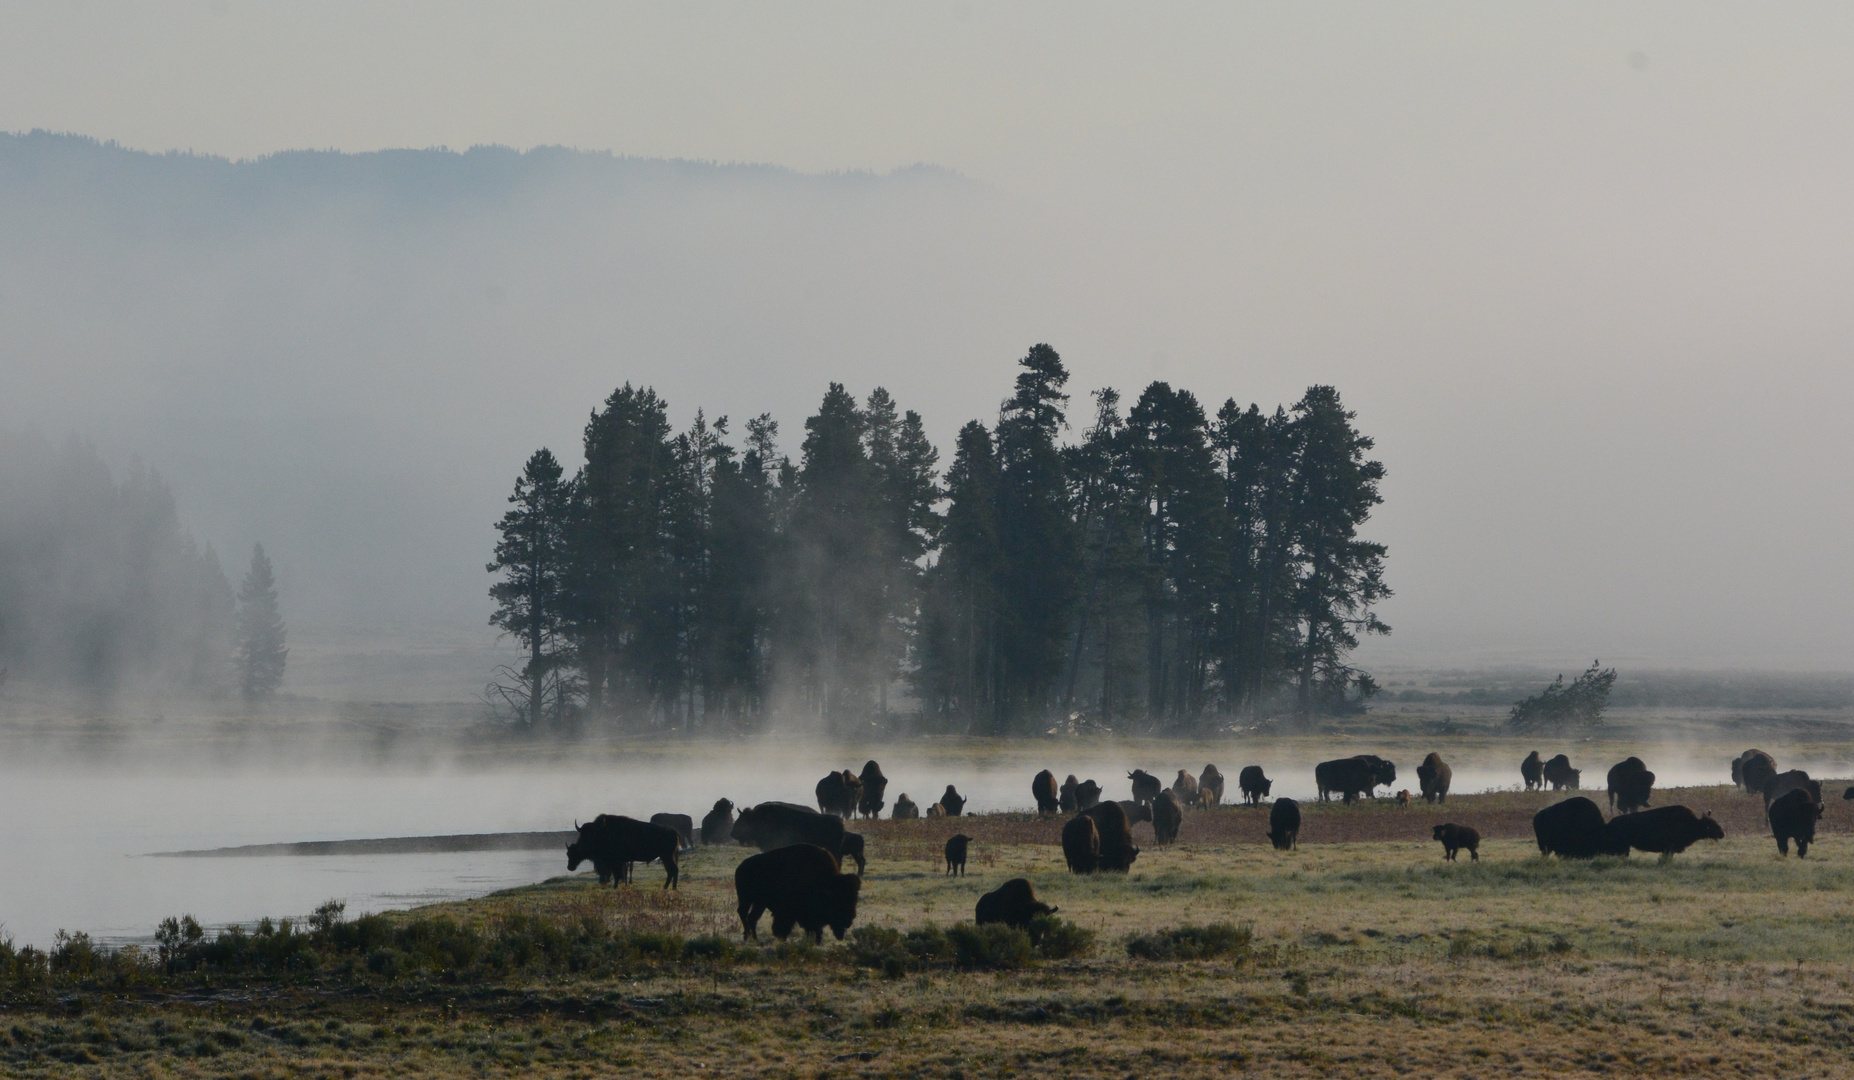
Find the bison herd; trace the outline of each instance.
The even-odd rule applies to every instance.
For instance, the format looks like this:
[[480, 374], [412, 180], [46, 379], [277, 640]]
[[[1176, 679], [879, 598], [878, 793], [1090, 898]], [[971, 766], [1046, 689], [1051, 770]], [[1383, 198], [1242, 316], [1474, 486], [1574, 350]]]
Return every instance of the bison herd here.
[[[606, 813], [580, 825], [567, 849], [569, 872], [589, 862], [602, 883], [629, 883], [635, 863], [659, 862], [665, 870], [664, 890], [679, 886], [679, 857], [696, 845], [736, 844], [760, 849], [736, 867], [735, 886], [744, 937], [755, 938], [762, 914], [771, 913], [774, 936], [785, 939], [795, 925], [819, 940], [827, 927], [841, 940], [854, 920], [866, 859], [863, 837], [847, 828], [849, 820], [878, 817], [887, 806], [887, 778], [873, 759], [858, 772], [831, 771], [814, 786], [817, 808], [772, 800], [742, 809], [720, 798], [697, 826], [688, 815], [661, 813], [646, 822]], [[1156, 845], [1177, 842], [1187, 809], [1214, 808], [1224, 802], [1224, 775], [1212, 764], [1199, 774], [1180, 769], [1169, 786], [1142, 768], [1127, 773], [1132, 799], [1104, 801], [1099, 783], [1042, 770], [1030, 782], [1038, 815], [1072, 815], [1059, 834], [1065, 864], [1075, 874], [1129, 871], [1140, 852], [1131, 835], [1134, 822], [1151, 822]], [[1576, 795], [1538, 811], [1532, 822], [1540, 855], [1579, 859], [1641, 851], [1672, 856], [1702, 839], [1723, 839], [1720, 823], [1681, 805], [1650, 808], [1656, 776], [1633, 755], [1607, 771], [1609, 816], [1590, 798]], [[1821, 783], [1800, 770], [1780, 771], [1772, 755], [1753, 748], [1731, 762], [1733, 784], [1763, 798], [1773, 837], [1785, 857], [1792, 842], [1805, 858], [1823, 812]], [[1397, 767], [1379, 756], [1362, 754], [1319, 763], [1313, 771], [1319, 799], [1353, 802], [1395, 784]], [[1017, 877], [979, 899], [976, 921], [1029, 928], [1033, 919], [1058, 910], [1037, 900], [1028, 880]], [[1534, 750], [1519, 765], [1525, 791], [1578, 791], [1582, 775], [1562, 753], [1546, 761]], [[1277, 851], [1296, 849], [1302, 813], [1295, 799], [1273, 799], [1266, 836]], [[1416, 768], [1421, 799], [1436, 804], [1447, 802], [1453, 771], [1438, 753], [1429, 753]], [[1463, 849], [1477, 862], [1480, 833], [1470, 826], [1450, 822], [1432, 826], [1449, 862]], [[1271, 794], [1272, 782], [1258, 765], [1245, 765], [1237, 775], [1241, 802], [1254, 808]], [[945, 841], [944, 866], [948, 875], [964, 876], [972, 837], [960, 833]], [[949, 783], [924, 817], [962, 817], [968, 801]], [[924, 815], [907, 793], [899, 793], [889, 814], [894, 821], [916, 819]], [[1401, 791], [1397, 800], [1408, 806], [1411, 792]]]

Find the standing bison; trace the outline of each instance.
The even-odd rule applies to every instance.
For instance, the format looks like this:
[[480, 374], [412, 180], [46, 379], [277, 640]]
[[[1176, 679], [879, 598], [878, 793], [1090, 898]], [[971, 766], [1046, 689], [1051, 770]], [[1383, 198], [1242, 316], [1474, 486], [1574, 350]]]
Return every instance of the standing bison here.
[[1032, 794], [1039, 814], [1046, 815], [1058, 813], [1062, 808], [1062, 798], [1053, 773], [1047, 769], [1037, 773], [1032, 782]]
[[716, 845], [725, 844], [731, 841], [734, 818], [734, 805], [730, 800], [724, 798], [717, 800], [710, 812], [703, 818], [700, 834], [703, 845]]
[[694, 825], [690, 815], [665, 813], [652, 814], [650, 820], [651, 824], [667, 827], [676, 831], [685, 850], [692, 850], [694, 846]]
[[1778, 769], [1774, 758], [1766, 752], [1756, 749], [1748, 749], [1732, 762], [1732, 780], [1748, 793], [1761, 793], [1767, 783], [1777, 775]]
[[1374, 788], [1380, 785], [1387, 786], [1395, 782], [1396, 770], [1393, 764], [1374, 755], [1358, 755], [1353, 757], [1322, 762], [1316, 766], [1316, 780], [1320, 801], [1327, 801], [1332, 794], [1339, 794], [1348, 805], [1361, 794], [1375, 797]]
[[1030, 882], [1022, 877], [1005, 882], [997, 889], [980, 897], [975, 908], [975, 924], [999, 923], [1029, 931], [1033, 921], [1038, 916], [1055, 914], [1060, 909], [1037, 900]]
[[847, 770], [828, 774], [818, 782], [815, 788], [815, 795], [819, 810], [824, 813], [833, 814], [846, 820], [854, 817], [862, 794], [861, 779]]
[[1151, 812], [1155, 843], [1161, 847], [1176, 842], [1183, 818], [1182, 805], [1176, 794], [1171, 791], [1164, 791], [1151, 805]]
[[1648, 807], [1655, 776], [1638, 757], [1631, 756], [1613, 766], [1607, 774], [1607, 787], [1611, 810], [1626, 814]]
[[938, 803], [942, 808], [945, 816], [960, 817], [968, 800], [960, 795], [952, 784], [948, 784]]
[[1195, 807], [1199, 798], [1200, 786], [1197, 780], [1187, 770], [1180, 768], [1169, 790], [1176, 797], [1181, 807]]
[[1071, 873], [1082, 874], [1094, 873], [1099, 868], [1100, 856], [1100, 835], [1094, 819], [1082, 813], [1066, 823], [1062, 831], [1061, 840], [1066, 864]]
[[1085, 811], [1097, 805], [1100, 801], [1102, 794], [1101, 786], [1095, 780], [1090, 779], [1082, 782], [1076, 787], [1076, 811]]
[[1604, 854], [1628, 854], [1626, 843], [1617, 851], [1613, 846], [1600, 808], [1588, 798], [1577, 796], [1544, 808], [1534, 816], [1533, 827], [1541, 855], [1556, 855], [1566, 858], [1590, 858]]
[[1296, 848], [1298, 832], [1301, 824], [1301, 816], [1298, 804], [1295, 800], [1286, 797], [1274, 801], [1270, 816], [1270, 829], [1268, 836], [1275, 849], [1284, 851]]
[[1470, 827], [1450, 823], [1433, 826], [1433, 837], [1443, 845], [1446, 861], [1455, 861], [1459, 850], [1464, 849], [1469, 850], [1472, 861], [1478, 861], [1478, 846], [1480, 839], [1478, 831]]
[[906, 793], [902, 793], [898, 798], [893, 808], [891, 815], [892, 820], [911, 820], [920, 818], [920, 812], [917, 804], [913, 802]]
[[1059, 788], [1059, 811], [1064, 814], [1073, 814], [1079, 809], [1077, 797], [1078, 780], [1074, 774], [1069, 774]]
[[1763, 794], [1767, 809], [1774, 800], [1794, 790], [1807, 790], [1820, 804], [1821, 800], [1821, 783], [1812, 779], [1805, 770], [1789, 770], [1766, 779], [1757, 790]]
[[1683, 852], [1699, 839], [1723, 840], [1723, 828], [1708, 814], [1701, 816], [1684, 806], [1676, 805], [1622, 815], [1611, 820], [1606, 827], [1613, 848], [1619, 853], [1626, 853], [1629, 848], [1671, 856]]
[[1422, 796], [1427, 803], [1445, 802], [1452, 780], [1452, 770], [1438, 753], [1430, 752], [1416, 770]]
[[1767, 818], [1781, 854], [1787, 858], [1789, 841], [1795, 840], [1799, 859], [1806, 857], [1807, 849], [1814, 840], [1816, 822], [1823, 814], [1823, 805], [1806, 789], [1793, 789], [1772, 802], [1767, 812]]
[[1108, 801], [1083, 812], [1093, 820], [1099, 835], [1100, 870], [1127, 872], [1139, 853], [1139, 849], [1133, 845], [1130, 822], [1124, 808], [1117, 802]]
[[773, 915], [772, 929], [776, 938], [785, 939], [795, 924], [821, 943], [824, 928], [829, 927], [837, 939], [842, 940], [855, 918], [862, 879], [840, 873], [837, 858], [823, 848], [803, 844], [785, 847], [749, 857], [738, 865], [735, 874], [738, 910], [746, 939], [757, 939], [758, 920], [765, 911]]
[[1244, 800], [1251, 806], [1255, 806], [1271, 793], [1272, 781], [1266, 777], [1260, 765], [1247, 765], [1239, 772], [1239, 789]]
[[665, 889], [677, 888], [679, 880], [678, 854], [681, 838], [674, 829], [639, 821], [625, 816], [601, 814], [592, 821], [576, 826], [577, 839], [567, 847], [569, 873], [575, 871], [582, 862], [591, 862], [603, 881], [609, 869], [614, 879], [629, 880], [628, 864], [661, 860], [666, 872]]
[[964, 834], [957, 834], [947, 840], [944, 849], [946, 871], [947, 875], [964, 876], [971, 837]]
[[861, 788], [857, 809], [865, 818], [878, 818], [885, 804], [885, 795], [888, 781], [877, 762], [872, 759], [865, 762], [859, 777]]
[[843, 857], [846, 832], [842, 818], [832, 814], [823, 814], [790, 803], [768, 802], [741, 811], [734, 824], [733, 837], [740, 845], [757, 847], [762, 853], [797, 844], [809, 844], [820, 847], [839, 858]]
[[1573, 768], [1567, 756], [1563, 754], [1558, 754], [1544, 764], [1541, 778], [1555, 790], [1580, 790], [1581, 770]]
[[1142, 769], [1137, 769], [1127, 774], [1131, 784], [1133, 801], [1143, 804], [1150, 804], [1163, 789], [1163, 785], [1159, 779]]
[[1217, 807], [1224, 797], [1225, 787], [1224, 777], [1214, 764], [1207, 764], [1199, 777], [1199, 804], [1206, 807]]
[[1535, 749], [1520, 763], [1520, 769], [1524, 783], [1524, 789], [1529, 792], [1543, 787], [1543, 764], [1539, 754]]

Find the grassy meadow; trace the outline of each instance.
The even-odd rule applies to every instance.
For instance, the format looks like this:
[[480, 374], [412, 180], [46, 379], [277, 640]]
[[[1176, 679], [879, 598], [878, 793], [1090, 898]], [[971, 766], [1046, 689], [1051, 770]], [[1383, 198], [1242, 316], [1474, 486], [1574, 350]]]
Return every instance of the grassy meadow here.
[[[576, 875], [471, 901], [246, 938], [213, 952], [209, 940], [184, 964], [149, 953], [85, 959], [68, 946], [35, 977], [16, 953], [0, 1002], [0, 1075], [340, 1077], [369, 1076], [1205, 1076], [1846, 1076], [1854, 1073], [1854, 816], [1837, 797], [1808, 861], [1778, 858], [1755, 799], [1721, 787], [1658, 792], [1654, 802], [1714, 810], [1728, 836], [1671, 859], [1540, 860], [1530, 837], [1530, 814], [1555, 796], [1517, 793], [1453, 796], [1444, 807], [1306, 805], [1300, 851], [1275, 853], [1263, 839], [1267, 809], [1225, 808], [1188, 814], [1179, 845], [1154, 849], [1147, 824], [1134, 830], [1144, 850], [1130, 875], [1068, 876], [1054, 841], [1060, 823], [1018, 814], [863, 824], [871, 860], [856, 931], [847, 942], [740, 944], [730, 876], [741, 849], [701, 849], [688, 858], [680, 891], [663, 893], [660, 870], [640, 866], [636, 885], [611, 889]], [[1060, 908], [1060, 949], [962, 927], [978, 895], [1017, 875]], [[1446, 864], [1428, 829], [1446, 819], [1482, 830], [1481, 861]], [[968, 877], [948, 878], [938, 867], [940, 844], [956, 830], [974, 837]]]

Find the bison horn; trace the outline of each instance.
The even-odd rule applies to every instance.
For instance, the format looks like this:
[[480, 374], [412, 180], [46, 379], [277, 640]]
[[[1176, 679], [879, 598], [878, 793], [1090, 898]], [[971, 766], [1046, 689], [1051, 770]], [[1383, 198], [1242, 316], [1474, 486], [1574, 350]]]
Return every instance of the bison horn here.
[[575, 831], [579, 831], [582, 827], [576, 818], [574, 822], [574, 827]]

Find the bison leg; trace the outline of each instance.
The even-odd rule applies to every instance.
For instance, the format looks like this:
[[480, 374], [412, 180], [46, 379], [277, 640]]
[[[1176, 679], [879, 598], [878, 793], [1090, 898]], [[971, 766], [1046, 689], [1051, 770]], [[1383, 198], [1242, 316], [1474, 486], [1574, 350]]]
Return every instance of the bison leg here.
[[[1788, 837], [1785, 835], [1777, 835], [1776, 840], [1780, 853], [1783, 857], [1787, 857], [1789, 852], [1788, 847]], [[1802, 845], [1799, 839], [1799, 848]]]
[[674, 853], [664, 856], [662, 861], [666, 871], [666, 880], [663, 887], [665, 890], [672, 889], [679, 889], [679, 865]]
[[1807, 850], [1809, 844], [1809, 840], [1799, 836], [1796, 840], [1798, 859], [1805, 858]]
[[743, 901], [738, 910], [743, 926], [743, 939], [757, 940], [757, 926], [765, 906]]
[[1471, 860], [1477, 862], [1478, 862], [1478, 848], [1470, 848]]

